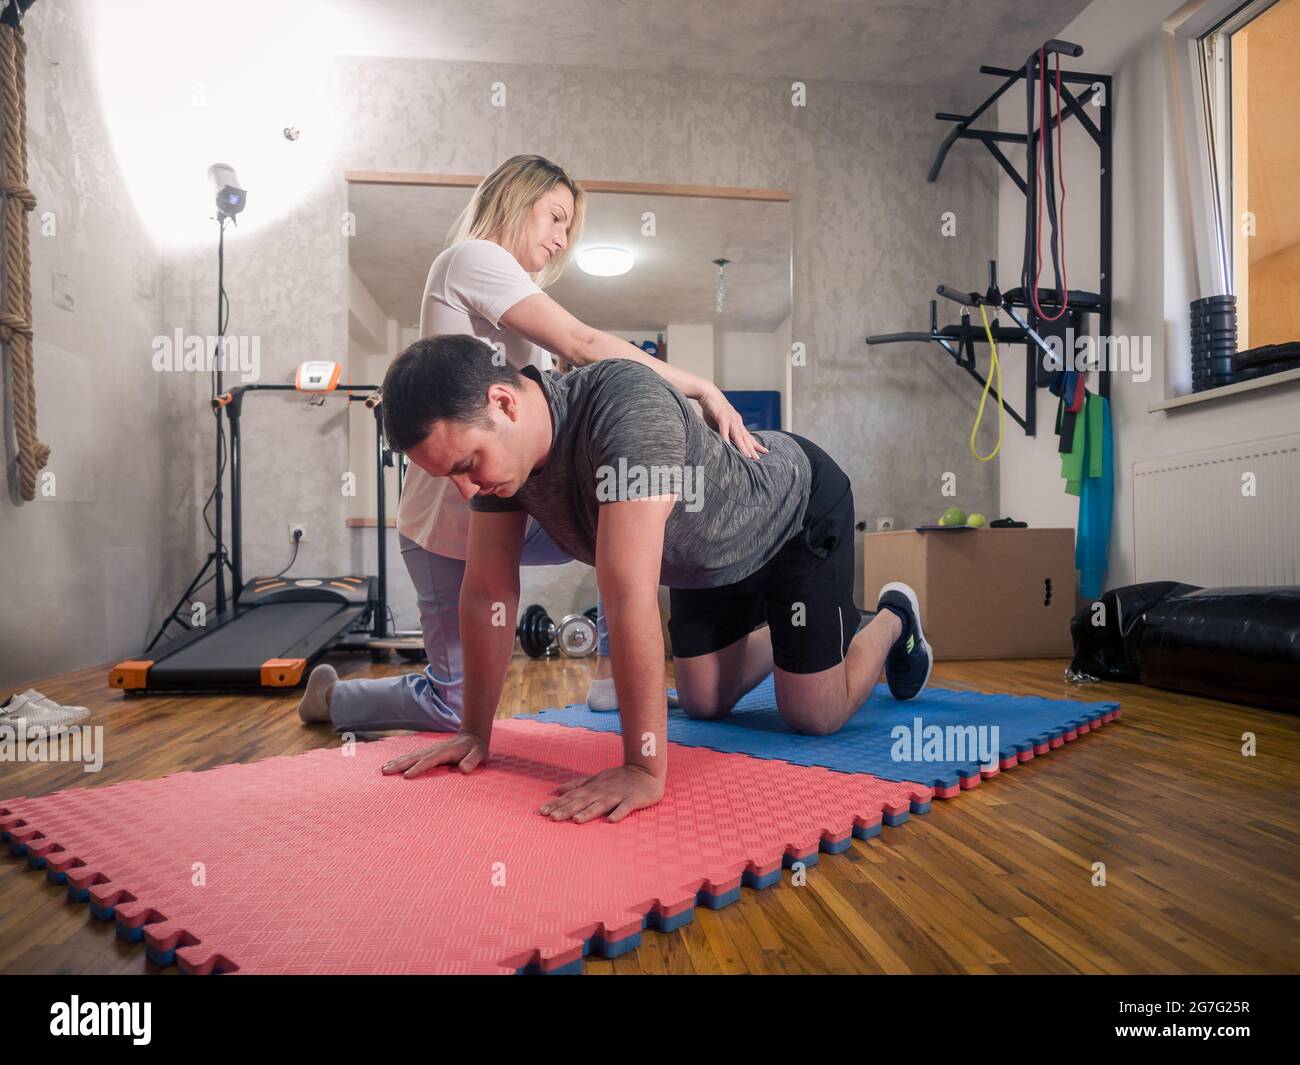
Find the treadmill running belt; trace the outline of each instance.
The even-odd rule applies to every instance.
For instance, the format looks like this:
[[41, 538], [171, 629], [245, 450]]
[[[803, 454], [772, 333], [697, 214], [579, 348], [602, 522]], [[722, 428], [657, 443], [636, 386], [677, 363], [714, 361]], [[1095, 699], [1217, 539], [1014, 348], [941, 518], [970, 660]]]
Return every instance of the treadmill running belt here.
[[155, 663], [149, 672], [150, 687], [181, 686], [196, 687], [205, 682], [260, 684], [262, 663], [273, 658], [313, 658], [360, 615], [364, 608], [337, 602], [287, 602], [261, 605], [246, 612], [205, 636]]

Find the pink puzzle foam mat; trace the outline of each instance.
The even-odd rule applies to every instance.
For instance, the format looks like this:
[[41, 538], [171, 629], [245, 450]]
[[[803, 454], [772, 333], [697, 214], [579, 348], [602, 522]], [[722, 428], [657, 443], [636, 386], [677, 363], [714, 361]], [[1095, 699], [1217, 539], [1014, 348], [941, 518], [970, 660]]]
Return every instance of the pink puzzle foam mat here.
[[250, 763], [0, 802], [0, 831], [14, 853], [21, 854], [131, 940], [144, 939], [150, 959], [193, 973], [462, 973], [575, 972], [589, 950], [613, 957], [636, 947], [646, 926], [669, 932], [693, 919], [695, 905], [719, 907], [739, 898], [742, 883], [760, 889], [780, 879], [782, 865], [815, 863], [819, 850], [835, 852], [929, 808], [934, 792], [924, 785], [672, 744], [666, 798], [617, 824], [554, 822], [535, 813], [558, 783], [621, 763], [619, 736], [513, 719], [495, 724], [490, 765], [468, 775], [441, 769], [412, 780], [380, 775], [383, 762], [430, 743], [430, 735], [409, 736]]

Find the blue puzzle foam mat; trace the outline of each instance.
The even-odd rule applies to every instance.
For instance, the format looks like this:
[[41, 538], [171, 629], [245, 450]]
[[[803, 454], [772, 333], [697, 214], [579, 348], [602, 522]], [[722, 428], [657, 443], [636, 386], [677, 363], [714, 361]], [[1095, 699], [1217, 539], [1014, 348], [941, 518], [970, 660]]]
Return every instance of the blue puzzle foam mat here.
[[[1120, 704], [958, 691], [929, 686], [916, 700], [896, 701], [881, 683], [863, 707], [838, 733], [824, 737], [795, 734], [777, 712], [773, 677], [769, 677], [719, 721], [694, 721], [677, 709], [669, 710], [669, 740], [680, 744], [846, 772], [872, 774], [887, 780], [918, 782], [934, 788], [941, 798], [1062, 745], [1120, 715]], [[619, 732], [620, 714], [595, 712], [582, 705], [518, 716], [549, 723], [606, 732]], [[982, 753], [996, 747], [997, 758], [982, 765]]]

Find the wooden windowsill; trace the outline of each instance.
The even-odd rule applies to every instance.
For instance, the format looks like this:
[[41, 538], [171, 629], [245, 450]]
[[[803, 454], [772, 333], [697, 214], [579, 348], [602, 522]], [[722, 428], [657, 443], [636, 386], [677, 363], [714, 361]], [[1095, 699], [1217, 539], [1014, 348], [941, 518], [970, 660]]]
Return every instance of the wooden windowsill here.
[[1180, 408], [1300, 380], [1300, 368], [1252, 380], [1241, 382], [1167, 400], [1148, 406], [1148, 413]]

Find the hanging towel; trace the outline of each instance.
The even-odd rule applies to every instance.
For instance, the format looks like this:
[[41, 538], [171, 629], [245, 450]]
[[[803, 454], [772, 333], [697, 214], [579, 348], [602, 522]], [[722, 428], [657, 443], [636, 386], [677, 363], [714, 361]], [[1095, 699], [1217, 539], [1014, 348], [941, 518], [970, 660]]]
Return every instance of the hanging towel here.
[[1109, 401], [1106, 397], [1088, 395], [1083, 423], [1089, 441], [1084, 465], [1087, 474], [1079, 483], [1080, 506], [1076, 542], [1076, 567], [1080, 574], [1080, 594], [1091, 599], [1099, 598], [1108, 566], [1108, 549], [1113, 516], [1114, 483], [1112, 425]]

